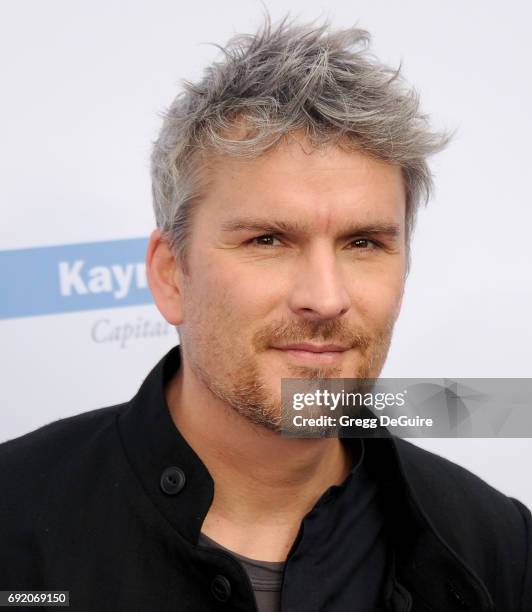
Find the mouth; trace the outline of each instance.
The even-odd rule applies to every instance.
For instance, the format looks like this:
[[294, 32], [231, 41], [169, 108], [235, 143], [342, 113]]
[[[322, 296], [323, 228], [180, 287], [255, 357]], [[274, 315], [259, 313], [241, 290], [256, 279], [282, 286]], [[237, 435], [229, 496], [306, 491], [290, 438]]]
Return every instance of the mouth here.
[[319, 350], [310, 350], [291, 348], [280, 348], [272, 347], [274, 351], [289, 359], [300, 363], [313, 364], [331, 364], [338, 363], [349, 349]]

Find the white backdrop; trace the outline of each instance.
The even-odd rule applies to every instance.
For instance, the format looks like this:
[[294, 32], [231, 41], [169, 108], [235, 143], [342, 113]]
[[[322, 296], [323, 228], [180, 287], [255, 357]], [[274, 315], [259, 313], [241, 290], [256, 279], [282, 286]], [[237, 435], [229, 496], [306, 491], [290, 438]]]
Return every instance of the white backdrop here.
[[[413, 264], [402, 312], [383, 377], [532, 377], [532, 294], [530, 232], [532, 222], [529, 162], [532, 133], [529, 25], [532, 15], [527, 1], [503, 3], [480, 0], [425, 1], [264, 0], [274, 20], [288, 11], [304, 20], [328, 16], [336, 27], [357, 24], [370, 30], [378, 57], [396, 66], [402, 59], [405, 76], [421, 91], [423, 106], [438, 127], [459, 128], [453, 144], [432, 163], [438, 191], [427, 209], [422, 211], [414, 240]], [[54, 0], [3, 2], [0, 21], [1, 113], [0, 249], [5, 267], [12, 267], [11, 250], [147, 237], [154, 224], [151, 206], [148, 158], [164, 109], [178, 92], [181, 78], [194, 79], [219, 52], [204, 42], [224, 43], [235, 32], [254, 31], [262, 19], [260, 2], [197, 0], [191, 3], [156, 0], [127, 2]], [[3, 400], [0, 415], [0, 440], [10, 439], [56, 419], [130, 399], [153, 364], [176, 342], [175, 331], [164, 324], [153, 304], [127, 305], [112, 297], [105, 308], [26, 316], [12, 315], [0, 320]], [[428, 440], [415, 442], [467, 467], [499, 489], [532, 507], [532, 439]], [[45, 291], [25, 268], [24, 277], [37, 304]], [[125, 342], [123, 333], [128, 325], [138, 333]], [[16, 289], [12, 278], [3, 299]]]

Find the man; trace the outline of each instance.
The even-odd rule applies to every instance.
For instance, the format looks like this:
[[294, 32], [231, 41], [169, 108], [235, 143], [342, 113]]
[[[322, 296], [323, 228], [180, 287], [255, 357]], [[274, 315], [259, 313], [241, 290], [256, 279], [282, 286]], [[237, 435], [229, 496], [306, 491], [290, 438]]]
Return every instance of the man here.
[[68, 590], [75, 610], [388, 611], [532, 611], [532, 516], [523, 504], [500, 493], [463, 468], [398, 438], [291, 438], [280, 435], [281, 378], [377, 378], [383, 367], [401, 304], [409, 259], [409, 242], [419, 201], [430, 194], [431, 176], [425, 158], [444, 146], [447, 137], [431, 133], [413, 92], [406, 90], [398, 75], [367, 54], [368, 34], [361, 30], [332, 31], [326, 26], [299, 26], [284, 20], [274, 28], [269, 22], [254, 36], [235, 37], [225, 49], [225, 61], [213, 64], [199, 83], [188, 83], [168, 111], [153, 153], [153, 185], [157, 228], [151, 235], [147, 255], [148, 282], [159, 312], [179, 331], [180, 343], [157, 364], [130, 402], [64, 419], [2, 445], [0, 589]]

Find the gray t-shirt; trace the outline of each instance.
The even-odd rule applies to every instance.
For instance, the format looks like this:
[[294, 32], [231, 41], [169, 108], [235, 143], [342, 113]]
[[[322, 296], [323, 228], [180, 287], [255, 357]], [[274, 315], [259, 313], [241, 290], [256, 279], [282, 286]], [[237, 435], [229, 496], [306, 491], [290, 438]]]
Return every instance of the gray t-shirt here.
[[283, 573], [285, 562], [272, 562], [255, 560], [239, 554], [224, 547], [202, 533], [200, 533], [199, 540], [199, 544], [221, 549], [229, 553], [241, 562], [250, 579], [255, 596], [259, 612], [280, 612], [280, 606], [281, 586]]

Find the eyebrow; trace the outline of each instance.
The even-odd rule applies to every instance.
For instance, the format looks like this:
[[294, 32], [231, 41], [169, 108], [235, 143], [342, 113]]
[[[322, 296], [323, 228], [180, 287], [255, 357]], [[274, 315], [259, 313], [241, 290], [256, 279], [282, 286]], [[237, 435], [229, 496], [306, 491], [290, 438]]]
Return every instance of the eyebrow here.
[[[238, 218], [228, 220], [222, 223], [220, 227], [223, 232], [234, 232], [253, 231], [264, 232], [265, 234], [306, 235], [310, 235], [312, 231], [308, 224], [300, 221], [293, 222], [260, 220], [247, 218]], [[351, 224], [346, 231], [345, 229], [339, 238], [344, 239], [359, 235], [376, 236], [386, 236], [393, 238], [399, 236], [401, 231], [399, 225], [395, 223], [383, 222], [373, 222], [366, 224]]]

